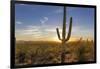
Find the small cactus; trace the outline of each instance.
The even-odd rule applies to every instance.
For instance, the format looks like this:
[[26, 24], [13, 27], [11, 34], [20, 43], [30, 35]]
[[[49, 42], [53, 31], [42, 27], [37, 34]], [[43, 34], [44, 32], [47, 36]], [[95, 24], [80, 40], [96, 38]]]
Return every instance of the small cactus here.
[[66, 36], [66, 7], [64, 6], [63, 21], [63, 25], [62, 32], [62, 39], [60, 36], [59, 29], [57, 27], [56, 29], [58, 37], [58, 39], [62, 41], [62, 52], [61, 59], [61, 63], [64, 63], [65, 57], [65, 43], [70, 39], [72, 27], [72, 16], [70, 19], [69, 31], [68, 32], [67, 39]]

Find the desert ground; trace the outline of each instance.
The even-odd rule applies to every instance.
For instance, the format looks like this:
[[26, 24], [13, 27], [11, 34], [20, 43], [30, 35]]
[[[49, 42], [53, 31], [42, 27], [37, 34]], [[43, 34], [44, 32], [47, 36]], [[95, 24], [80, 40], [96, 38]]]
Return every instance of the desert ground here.
[[[61, 55], [62, 51], [61, 50], [62, 44], [60, 42], [48, 41], [16, 41], [15, 56], [15, 65], [26, 65], [31, 64], [29, 65], [42, 64], [50, 64], [61, 63]], [[65, 50], [66, 50], [65, 59], [65, 63], [81, 62], [94, 61], [94, 41], [92, 40], [77, 40], [75, 41], [74, 41], [66, 43]]]

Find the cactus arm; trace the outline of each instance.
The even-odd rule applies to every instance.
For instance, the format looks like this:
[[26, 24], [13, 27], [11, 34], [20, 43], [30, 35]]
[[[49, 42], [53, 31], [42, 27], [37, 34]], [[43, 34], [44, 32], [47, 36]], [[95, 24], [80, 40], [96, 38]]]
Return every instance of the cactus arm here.
[[62, 35], [62, 39], [65, 40], [66, 32], [66, 7], [64, 5], [64, 9], [63, 20], [63, 24]]
[[68, 34], [67, 39], [66, 37], [65, 41], [68, 41], [71, 35], [72, 25], [72, 16], [70, 19], [70, 22]]
[[59, 29], [57, 27], [56, 29], [59, 40], [61, 40], [60, 33], [59, 34]]

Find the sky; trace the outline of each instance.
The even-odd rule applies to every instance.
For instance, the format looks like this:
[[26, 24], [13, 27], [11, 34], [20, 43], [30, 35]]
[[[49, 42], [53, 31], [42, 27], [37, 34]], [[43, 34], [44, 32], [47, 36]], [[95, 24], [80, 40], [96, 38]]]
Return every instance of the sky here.
[[[16, 4], [15, 7], [15, 36], [17, 40], [32, 41], [59, 41], [56, 30], [56, 28], [59, 28], [60, 32], [60, 36], [62, 37], [62, 32], [63, 16], [63, 6], [52, 6], [38, 5], [20, 4]], [[79, 39], [81, 38], [79, 37], [83, 37], [83, 39], [94, 39], [94, 8], [90, 8], [76, 7], [66, 7], [66, 27], [67, 25], [66, 32], [66, 38], [67, 36], [69, 25], [70, 17], [74, 18], [73, 19], [72, 29], [72, 33], [69, 41], [73, 41]]]

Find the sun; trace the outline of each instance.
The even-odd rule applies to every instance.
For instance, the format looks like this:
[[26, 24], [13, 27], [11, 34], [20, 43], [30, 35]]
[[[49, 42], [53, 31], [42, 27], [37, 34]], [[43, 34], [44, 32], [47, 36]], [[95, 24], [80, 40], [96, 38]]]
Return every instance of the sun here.
[[[54, 37], [53, 36], [52, 41], [59, 42], [60, 42], [62, 41], [57, 38], [59, 37]], [[71, 37], [68, 42], [76, 41], [77, 39], [78, 38], [72, 37]]]
[[57, 42], [61, 42], [62, 41], [57, 38], [58, 37], [53, 37], [52, 40], [53, 41]]
[[71, 37], [69, 40], [69, 42], [76, 41], [77, 39], [78, 38]]

